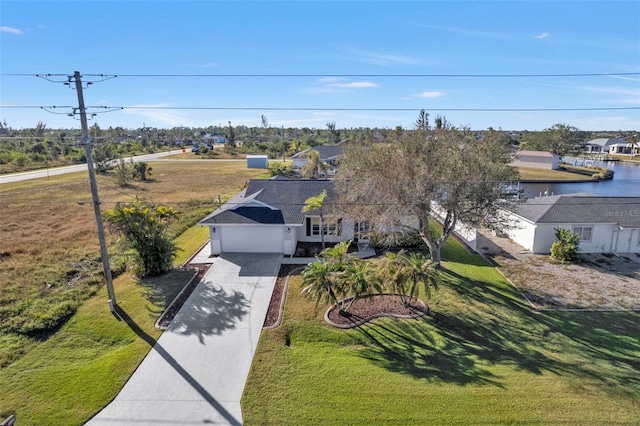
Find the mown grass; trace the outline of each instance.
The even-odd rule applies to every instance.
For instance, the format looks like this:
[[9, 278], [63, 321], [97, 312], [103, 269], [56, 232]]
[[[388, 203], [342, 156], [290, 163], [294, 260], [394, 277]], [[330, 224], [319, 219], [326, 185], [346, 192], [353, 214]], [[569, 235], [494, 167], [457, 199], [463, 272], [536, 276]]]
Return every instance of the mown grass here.
[[[98, 245], [88, 185], [84, 181], [84, 174], [70, 174], [49, 181], [45, 179], [0, 185], [0, 306], [4, 311], [2, 326], [20, 316], [41, 318], [50, 314], [47, 308], [53, 301], [60, 300], [75, 304], [69, 316], [59, 317], [54, 325], [36, 333], [24, 333], [1, 329], [0, 338], [0, 419], [15, 413], [21, 425], [80, 425], [112, 399], [144, 357], [159, 334], [152, 324], [193, 273], [177, 270], [162, 277], [139, 280], [124, 272], [113, 282], [124, 319], [118, 320], [108, 310], [106, 291], [100, 283]], [[181, 249], [175, 264], [180, 265], [208, 238], [206, 229], [191, 225], [215, 208], [218, 195], [224, 200], [237, 192], [250, 177], [264, 176], [264, 171], [247, 170], [242, 163], [198, 164], [184, 163], [154, 163], [154, 181], [120, 188], [108, 177], [99, 177], [100, 195], [106, 209], [116, 201], [128, 201], [137, 196], [172, 205], [182, 212], [181, 220], [172, 229], [172, 235], [183, 233], [174, 240]], [[114, 235], [108, 237], [113, 262], [118, 251]], [[15, 306], [24, 307], [14, 315], [8, 310]], [[32, 306], [44, 308], [28, 310]]]
[[[85, 173], [75, 173], [54, 178], [4, 184], [0, 188], [0, 305], [0, 366], [6, 366], [25, 352], [19, 347], [31, 345], [23, 337], [35, 338], [57, 327], [73, 314], [79, 305], [98, 291], [102, 281], [98, 241], [89, 187]], [[170, 228], [171, 236], [179, 235], [217, 207], [218, 196], [223, 201], [237, 192], [250, 177], [265, 176], [265, 171], [246, 169], [246, 164], [233, 162], [207, 163], [177, 162], [159, 162], [153, 164], [152, 180], [148, 182], [132, 182], [129, 186], [119, 187], [112, 176], [98, 176], [102, 209], [110, 208], [118, 201], [130, 201], [137, 197], [174, 206], [180, 213], [180, 219]], [[112, 267], [116, 274], [123, 272], [128, 258], [120, 255], [116, 242], [117, 237], [108, 233], [107, 237], [111, 255]]]
[[263, 332], [242, 401], [244, 421], [247, 425], [350, 424], [579, 424], [583, 425], [636, 424], [640, 416], [640, 317], [637, 313], [573, 312], [534, 313], [522, 300], [518, 292], [493, 268], [480, 257], [469, 254], [454, 241], [448, 241], [444, 251], [443, 284], [431, 304], [432, 315], [416, 320], [380, 319], [348, 331], [333, 329], [323, 321], [323, 310], [314, 310], [314, 302], [301, 298], [299, 277], [290, 281], [283, 323], [278, 329]]
[[[554, 181], [560, 181], [585, 180], [590, 178], [590, 174], [589, 176], [571, 171], [559, 170], [539, 169], [535, 168], [519, 167], [518, 170], [519, 171], [521, 180]], [[595, 173], [594, 170], [591, 174]]]

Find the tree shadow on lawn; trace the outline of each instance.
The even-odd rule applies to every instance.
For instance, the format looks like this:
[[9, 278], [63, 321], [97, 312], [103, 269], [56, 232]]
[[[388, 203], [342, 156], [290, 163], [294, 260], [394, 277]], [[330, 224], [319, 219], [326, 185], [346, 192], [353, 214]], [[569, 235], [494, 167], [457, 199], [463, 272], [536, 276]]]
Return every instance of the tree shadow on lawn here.
[[149, 277], [138, 279], [139, 284], [146, 288], [147, 292], [146, 297], [155, 306], [159, 308], [150, 307], [151, 315], [156, 316], [166, 309], [185, 286], [197, 271], [194, 269], [175, 269], [165, 274], [154, 277]]
[[582, 376], [588, 377], [601, 383], [601, 389], [612, 396], [632, 398], [636, 405], [640, 398], [640, 314], [636, 312], [612, 311], [546, 311], [536, 315], [536, 320], [548, 328], [548, 333], [563, 336], [566, 343], [562, 349], [566, 352], [570, 351], [579, 354], [579, 363], [573, 363], [565, 366], [565, 370]]
[[426, 320], [418, 319], [387, 324], [368, 323], [357, 328], [371, 345], [360, 351], [361, 356], [386, 369], [393, 372], [407, 374], [420, 379], [435, 380], [463, 385], [474, 383], [500, 385], [497, 377], [486, 369], [479, 367], [469, 354], [462, 353], [462, 347], [452, 342], [447, 341], [441, 344], [436, 344], [429, 332], [429, 326]]
[[637, 400], [640, 396], [640, 314], [624, 312], [537, 312], [524, 302], [518, 291], [507, 283], [493, 283], [470, 279], [447, 269], [442, 275], [447, 287], [462, 297], [459, 301], [461, 308], [451, 312], [435, 312], [429, 317], [413, 320], [368, 323], [358, 328], [370, 345], [360, 352], [362, 356], [391, 371], [409, 374], [415, 377], [463, 385], [475, 383], [501, 386], [500, 379], [487, 368], [491, 365], [507, 365], [537, 375], [550, 372], [556, 375], [585, 379], [600, 384], [603, 391], [613, 396]]

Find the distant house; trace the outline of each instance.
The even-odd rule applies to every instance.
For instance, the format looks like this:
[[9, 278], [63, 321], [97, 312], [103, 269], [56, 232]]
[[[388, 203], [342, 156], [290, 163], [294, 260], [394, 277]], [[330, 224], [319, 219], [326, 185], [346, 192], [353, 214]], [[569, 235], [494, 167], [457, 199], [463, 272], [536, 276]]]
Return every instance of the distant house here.
[[518, 205], [507, 212], [507, 218], [512, 226], [506, 232], [509, 238], [533, 253], [550, 253], [551, 245], [556, 241], [555, 228], [562, 227], [582, 236], [578, 251], [588, 253], [640, 253], [640, 197], [601, 197], [588, 194], [570, 194], [535, 198]]
[[[300, 180], [281, 178], [265, 180], [252, 179], [244, 190], [211, 214], [198, 223], [209, 228], [210, 242], [210, 251], [212, 255], [230, 252], [257, 253], [282, 253], [286, 255], [294, 255], [298, 242], [320, 242], [324, 236], [325, 242], [337, 242], [350, 240], [361, 241], [360, 228], [346, 218], [331, 216], [331, 206], [337, 198], [334, 183], [328, 180]], [[319, 211], [301, 212], [306, 200], [311, 197], [320, 195], [324, 191], [328, 192], [324, 202], [323, 223], [321, 228]]]
[[560, 158], [559, 156], [546, 151], [531, 151], [524, 150], [515, 152], [515, 158], [511, 165], [518, 167], [537, 168], [542, 169], [557, 170], [559, 166]]
[[[584, 146], [584, 150], [586, 153], [603, 154], [609, 153], [613, 154], [618, 153], [622, 153], [631, 154], [630, 147], [626, 140], [619, 138], [598, 138], [586, 142]], [[625, 151], [628, 149], [628, 152]]]
[[211, 139], [213, 143], [224, 144], [227, 142], [227, 138], [221, 135], [211, 135]]
[[344, 150], [344, 144], [331, 145], [325, 144], [306, 149], [293, 155], [291, 158], [295, 169], [301, 169], [306, 164], [308, 153], [313, 150], [318, 152], [322, 162], [328, 164], [331, 168], [330, 173], [334, 172], [337, 168], [339, 159], [343, 156]]

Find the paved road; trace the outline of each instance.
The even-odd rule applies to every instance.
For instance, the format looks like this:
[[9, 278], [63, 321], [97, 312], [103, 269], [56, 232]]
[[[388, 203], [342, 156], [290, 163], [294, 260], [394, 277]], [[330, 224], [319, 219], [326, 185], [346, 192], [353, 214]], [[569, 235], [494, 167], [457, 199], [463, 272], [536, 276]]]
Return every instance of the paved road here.
[[[225, 254], [215, 259], [212, 267], [194, 292], [115, 399], [86, 424], [93, 426], [114, 425], [189, 425], [193, 424], [242, 425], [240, 401], [268, 308], [282, 257], [278, 254]], [[141, 330], [123, 313], [123, 317], [141, 337], [151, 343], [152, 339]]]
[[[0, 184], [34, 179], [77, 172], [87, 171], [87, 165], [84, 164], [60, 167], [17, 173], [0, 175]], [[130, 158], [137, 162], [141, 161], [150, 162], [158, 161], [162, 158], [171, 155], [175, 155], [181, 152], [177, 149], [172, 151], [152, 154], [148, 154], [131, 157], [127, 157], [127, 161]]]

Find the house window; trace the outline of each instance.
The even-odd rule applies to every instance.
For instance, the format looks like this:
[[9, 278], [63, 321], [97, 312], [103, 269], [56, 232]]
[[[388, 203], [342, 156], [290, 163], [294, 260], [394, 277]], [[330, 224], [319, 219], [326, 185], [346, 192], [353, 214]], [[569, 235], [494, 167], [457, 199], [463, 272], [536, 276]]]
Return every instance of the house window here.
[[577, 226], [573, 227], [573, 233], [579, 235], [580, 237], [580, 241], [589, 242], [591, 241], [592, 237], [592, 226]]
[[[342, 235], [342, 218], [335, 220], [325, 218], [323, 225], [323, 234], [327, 236], [338, 237]], [[320, 217], [307, 217], [307, 236], [320, 236]]]

